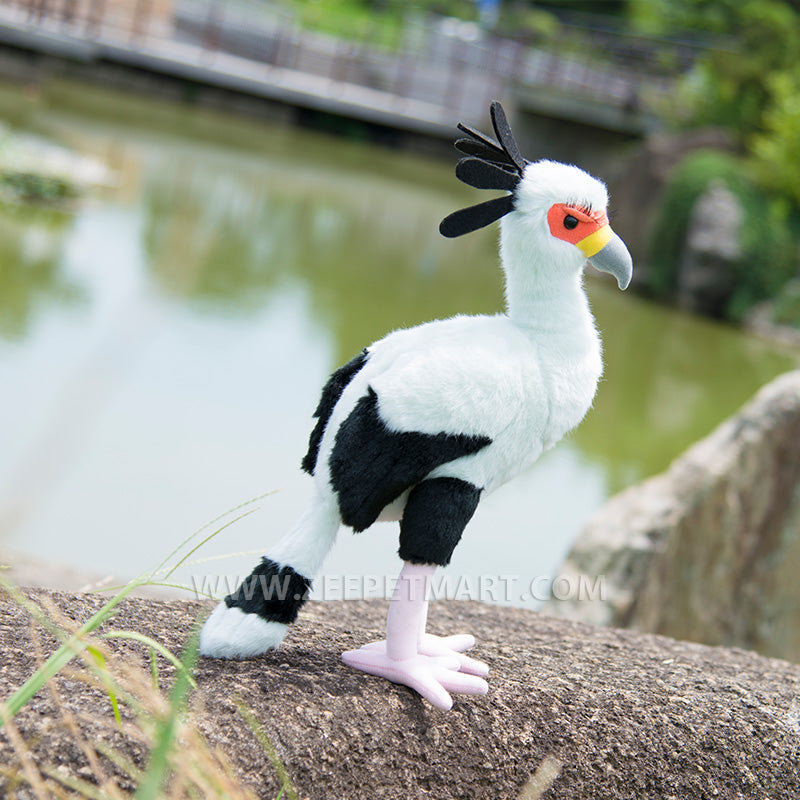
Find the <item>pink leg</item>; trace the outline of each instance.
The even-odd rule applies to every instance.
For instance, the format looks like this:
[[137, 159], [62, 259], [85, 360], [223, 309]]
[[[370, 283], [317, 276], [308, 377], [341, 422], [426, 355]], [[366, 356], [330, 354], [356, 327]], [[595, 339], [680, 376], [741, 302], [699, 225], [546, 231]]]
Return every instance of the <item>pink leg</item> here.
[[474, 637], [467, 635], [438, 637], [425, 633], [430, 581], [436, 569], [435, 565], [418, 565], [405, 562], [394, 592], [387, 617], [386, 639], [343, 654], [342, 659], [348, 665], [366, 672], [412, 688], [438, 708], [448, 710], [453, 705], [449, 692], [469, 694], [487, 694], [489, 685], [481, 678], [488, 673], [488, 665], [463, 655], [462, 651], [474, 645]]

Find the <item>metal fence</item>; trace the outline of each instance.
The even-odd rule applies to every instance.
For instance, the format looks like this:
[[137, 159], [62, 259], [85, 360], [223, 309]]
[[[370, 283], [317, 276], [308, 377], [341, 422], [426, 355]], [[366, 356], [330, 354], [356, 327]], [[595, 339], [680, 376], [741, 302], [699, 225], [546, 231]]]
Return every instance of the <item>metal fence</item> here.
[[673, 91], [676, 76], [685, 71], [705, 48], [702, 44], [638, 37], [601, 26], [558, 25], [552, 37], [535, 41], [521, 37], [492, 35], [476, 25], [446, 18], [408, 18], [395, 47], [377, 47], [368, 27], [342, 39], [303, 29], [282, 7], [246, 0], [9, 0], [0, 15], [30, 28], [90, 44], [108, 44], [170, 56], [210, 68], [241, 70], [268, 82], [290, 73], [317, 78], [334, 94], [338, 85], [359, 86], [397, 98], [428, 103], [468, 120], [480, 120], [490, 99], [505, 96], [512, 86], [558, 92], [578, 103], [584, 98], [626, 109], [652, 103]]

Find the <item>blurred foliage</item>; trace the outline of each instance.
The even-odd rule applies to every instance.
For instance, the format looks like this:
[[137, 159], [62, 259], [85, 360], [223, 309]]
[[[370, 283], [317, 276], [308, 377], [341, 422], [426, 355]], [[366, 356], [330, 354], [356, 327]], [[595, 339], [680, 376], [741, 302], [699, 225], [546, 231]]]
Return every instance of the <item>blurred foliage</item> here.
[[659, 249], [653, 256], [653, 287], [660, 295], [673, 289], [681, 241], [692, 206], [709, 181], [719, 177], [737, 195], [745, 210], [746, 219], [743, 231], [743, 261], [735, 277], [737, 287], [727, 315], [734, 320], [742, 317], [751, 303], [777, 295], [785, 282], [797, 272], [796, 222], [800, 209], [800, 39], [800, 2], [796, 0], [629, 0], [631, 20], [638, 29], [652, 34], [673, 35], [680, 30], [707, 37], [708, 50], [694, 65], [677, 93], [671, 119], [682, 127], [712, 125], [724, 128], [745, 156], [738, 161], [704, 154], [686, 160], [672, 180], [654, 237]]
[[623, 15], [627, 13], [627, 0], [552, 0], [543, 2], [526, 2], [527, 5], [559, 12], [573, 12], [609, 15]]
[[[417, 0], [411, 4], [400, 0], [284, 0], [280, 0], [281, 4], [289, 8], [301, 26], [353, 39], [368, 40], [373, 44], [396, 47], [403, 41], [403, 28], [409, 17], [418, 19], [427, 17], [452, 18], [478, 23], [481, 19], [480, 3], [475, 0]], [[624, 16], [627, 0], [565, 0], [541, 3], [528, 0], [505, 0], [499, 4], [497, 20], [491, 26], [494, 31], [504, 36], [535, 41], [552, 37], [558, 29], [560, 17], [587, 14]]]
[[662, 35], [685, 31], [706, 36], [710, 45], [706, 55], [697, 62], [686, 85], [683, 100], [689, 103], [688, 124], [713, 124], [725, 126], [745, 144], [753, 134], [763, 129], [764, 116], [776, 101], [776, 75], [798, 75], [797, 56], [800, 51], [800, 14], [795, 3], [778, 0], [630, 0], [631, 19], [635, 26], [649, 33]]
[[649, 286], [656, 296], [669, 297], [675, 290], [692, 213], [698, 199], [715, 182], [721, 183], [736, 196], [743, 209], [740, 247], [741, 255], [730, 276], [733, 287], [725, 312], [728, 319], [740, 321], [753, 304], [776, 295], [794, 272], [796, 251], [785, 206], [769, 197], [747, 178], [740, 159], [726, 153], [710, 150], [701, 150], [688, 155], [674, 171], [667, 186], [654, 233], [650, 261]]
[[353, 40], [369, 41], [373, 45], [395, 48], [402, 44], [405, 20], [409, 15], [432, 14], [474, 21], [478, 18], [477, 6], [470, 0], [419, 0], [411, 4], [395, 0], [280, 0], [281, 4], [290, 9], [298, 23], [303, 27]]
[[751, 142], [753, 168], [762, 186], [785, 195], [795, 206], [800, 207], [800, 73], [797, 69], [793, 72], [785, 72], [772, 75], [770, 79], [771, 103], [763, 114], [761, 130], [754, 135]]
[[0, 174], [0, 184], [13, 198], [22, 202], [35, 202], [54, 203], [74, 199], [78, 193], [76, 186], [64, 178], [37, 174], [28, 172], [16, 172], [4, 169]]
[[793, 279], [786, 283], [775, 299], [772, 314], [773, 321], [779, 324], [790, 325], [796, 327], [800, 327], [800, 279]]
[[367, 0], [312, 0], [308, 3], [304, 0], [281, 0], [282, 4], [290, 8], [298, 23], [303, 27], [351, 39], [369, 40], [371, 44], [379, 46], [395, 47], [401, 42], [403, 9], [399, 4], [374, 2]]
[[558, 17], [550, 10], [545, 10], [528, 2], [512, 2], [503, 3], [496, 26], [497, 32], [504, 36], [536, 42], [541, 39], [545, 40], [553, 38], [559, 30], [559, 24]]

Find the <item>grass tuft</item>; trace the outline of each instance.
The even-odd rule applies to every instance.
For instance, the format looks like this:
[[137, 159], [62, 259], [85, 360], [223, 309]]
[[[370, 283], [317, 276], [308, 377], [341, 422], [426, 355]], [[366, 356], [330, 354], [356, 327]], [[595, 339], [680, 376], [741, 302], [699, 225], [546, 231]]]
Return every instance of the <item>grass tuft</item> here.
[[[206, 542], [255, 509], [249, 509], [222, 524], [196, 544], [192, 543], [217, 523], [267, 495], [263, 495], [225, 513], [187, 538], [150, 573], [125, 585], [81, 626], [71, 621], [45, 596], [34, 599], [0, 576], [0, 588], [32, 618], [32, 639], [38, 643], [41, 628], [58, 644], [22, 686], [0, 705], [0, 732], [12, 746], [17, 762], [0, 765], [0, 796], [14, 796], [25, 786], [24, 794], [42, 800], [53, 798], [97, 798], [101, 800], [255, 800], [255, 793], [241, 783], [222, 754], [213, 750], [192, 722], [191, 697], [197, 686], [192, 674], [198, 657], [199, 630], [194, 631], [180, 658], [155, 639], [138, 632], [109, 627], [119, 606], [136, 588], [158, 585], [157, 574], [169, 576]], [[261, 726], [249, 710], [241, 706], [240, 712], [273, 763], [282, 787], [278, 796], [296, 800], [297, 793], [285, 767]], [[46, 716], [44, 727], [27, 738], [21, 733], [31, 718], [18, 725], [16, 717], [41, 691], [47, 691], [56, 710], [53, 720]], [[95, 707], [77, 710], [69, 702], [77, 682], [108, 698], [112, 714], [103, 716]], [[47, 755], [47, 763], [37, 763], [35, 752], [41, 753], [41, 739], [56, 727], [69, 744]], [[110, 643], [118, 640], [134, 642], [146, 648], [146, 658], [138, 661], [110, 648]], [[175, 669], [169, 690], [164, 690], [158, 659]]]

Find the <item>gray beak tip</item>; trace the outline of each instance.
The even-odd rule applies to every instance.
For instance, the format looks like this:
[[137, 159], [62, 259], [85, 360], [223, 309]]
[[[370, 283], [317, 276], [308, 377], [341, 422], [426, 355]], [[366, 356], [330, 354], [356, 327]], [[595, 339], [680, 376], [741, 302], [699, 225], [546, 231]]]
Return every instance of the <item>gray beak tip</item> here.
[[591, 264], [597, 269], [612, 275], [616, 278], [620, 289], [625, 290], [631, 283], [633, 268], [632, 258], [627, 248], [618, 235], [614, 234], [608, 242], [598, 253], [588, 259]]

